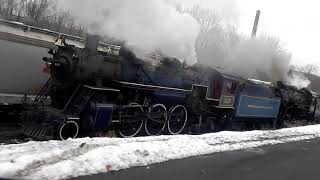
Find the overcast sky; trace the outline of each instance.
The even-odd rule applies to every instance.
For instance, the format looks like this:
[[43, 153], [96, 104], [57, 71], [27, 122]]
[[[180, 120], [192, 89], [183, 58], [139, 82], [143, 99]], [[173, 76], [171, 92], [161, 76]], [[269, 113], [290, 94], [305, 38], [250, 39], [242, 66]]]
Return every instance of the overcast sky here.
[[316, 0], [236, 0], [184, 0], [184, 2], [192, 1], [196, 1], [206, 7], [214, 10], [227, 21], [232, 24], [235, 24], [243, 34], [250, 36], [251, 34], [255, 13], [257, 9], [261, 10], [261, 14], [259, 27], [257, 35], [272, 35], [280, 38], [285, 45], [285, 48], [292, 53], [292, 64], [297, 64], [301, 65], [308, 64], [314, 64], [320, 67], [320, 55], [318, 52], [319, 47], [318, 42], [320, 42], [320, 2]]
[[258, 8], [261, 12], [260, 25], [258, 31], [259, 34], [268, 34], [277, 36], [285, 43], [285, 47], [293, 54], [292, 63], [301, 65], [306, 64], [314, 64], [320, 67], [320, 54], [318, 53], [320, 38], [320, 20], [319, 2], [315, 0], [241, 0], [237, 0], [237, 6], [239, 10], [238, 26], [240, 31], [249, 35], [252, 29], [252, 25], [254, 20], [255, 12]]

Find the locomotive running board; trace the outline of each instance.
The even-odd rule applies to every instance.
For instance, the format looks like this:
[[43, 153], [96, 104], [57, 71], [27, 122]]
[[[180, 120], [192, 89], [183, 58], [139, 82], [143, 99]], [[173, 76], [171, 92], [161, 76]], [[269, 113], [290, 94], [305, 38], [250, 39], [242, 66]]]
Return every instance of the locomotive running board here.
[[94, 87], [95, 86], [82, 85], [82, 86], [87, 88], [90, 89], [100, 91], [111, 91], [118, 92], [121, 90], [118, 89], [108, 88]]
[[148, 85], [144, 84], [134, 83], [119, 81], [113, 81], [119, 83], [123, 85], [128, 86], [139, 88], [139, 87], [142, 88], [150, 90], [158, 90], [156, 89], [165, 90], [172, 90], [176, 91], [191, 92], [191, 90], [184, 89], [174, 88], [162, 86]]

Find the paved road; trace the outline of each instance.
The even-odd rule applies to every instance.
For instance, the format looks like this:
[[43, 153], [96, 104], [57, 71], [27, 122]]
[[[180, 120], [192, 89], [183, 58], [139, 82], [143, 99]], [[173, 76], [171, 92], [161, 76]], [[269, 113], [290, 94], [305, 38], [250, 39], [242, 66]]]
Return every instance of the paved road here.
[[212, 180], [216, 179], [227, 180], [233, 179], [242, 180], [301, 180], [305, 179], [312, 180], [320, 180], [320, 139], [315, 139], [313, 140], [303, 141], [266, 147], [240, 151], [219, 153], [180, 160], [174, 160], [163, 163], [151, 165], [147, 167], [137, 167], [125, 170], [89, 176], [86, 176], [75, 178], [75, 180], [113, 180], [117, 179], [126, 180], [158, 180], [177, 179], [189, 180], [208, 179]]

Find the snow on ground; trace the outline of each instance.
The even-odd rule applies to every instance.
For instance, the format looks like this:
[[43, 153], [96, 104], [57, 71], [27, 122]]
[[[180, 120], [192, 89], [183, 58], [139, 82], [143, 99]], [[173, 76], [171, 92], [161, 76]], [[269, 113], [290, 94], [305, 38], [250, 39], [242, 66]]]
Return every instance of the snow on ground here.
[[22, 144], [8, 145], [0, 145], [0, 177], [24, 179], [64, 179], [77, 176], [93, 174], [123, 169], [135, 166], [145, 166], [153, 163], [157, 163], [174, 159], [178, 159], [207, 154], [226, 151], [231, 151], [262, 146], [315, 138], [320, 136], [320, 125], [309, 126], [267, 131], [232, 132], [227, 131], [216, 133], [200, 135], [187, 135], [169, 136], [147, 137], [130, 138], [126, 139], [122, 138], [92, 138], [72, 139], [64, 141], [30, 142]]

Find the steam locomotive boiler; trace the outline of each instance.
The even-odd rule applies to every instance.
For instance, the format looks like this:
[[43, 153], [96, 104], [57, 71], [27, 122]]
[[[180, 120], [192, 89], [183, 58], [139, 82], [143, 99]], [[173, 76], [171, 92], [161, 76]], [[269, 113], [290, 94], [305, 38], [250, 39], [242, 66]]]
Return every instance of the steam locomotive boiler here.
[[270, 84], [263, 83], [222, 72], [214, 68], [197, 64], [190, 66], [185, 65], [175, 58], [161, 56], [148, 53], [136, 54], [124, 47], [119, 48], [99, 47], [98, 38], [92, 37], [87, 39], [86, 47], [80, 48], [66, 44], [63, 38], [57, 39], [57, 49], [48, 51], [51, 56], [43, 58], [50, 73], [51, 77], [36, 98], [32, 104], [24, 104], [27, 110], [23, 112], [22, 117], [25, 135], [41, 139], [64, 139], [82, 136], [95, 136], [110, 131], [115, 131], [120, 137], [131, 137], [141, 134], [151, 135], [191, 133], [210, 132], [230, 127], [234, 121], [240, 121], [244, 119], [266, 119], [275, 124], [279, 123], [284, 111], [283, 88], [276, 88]]

